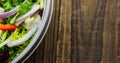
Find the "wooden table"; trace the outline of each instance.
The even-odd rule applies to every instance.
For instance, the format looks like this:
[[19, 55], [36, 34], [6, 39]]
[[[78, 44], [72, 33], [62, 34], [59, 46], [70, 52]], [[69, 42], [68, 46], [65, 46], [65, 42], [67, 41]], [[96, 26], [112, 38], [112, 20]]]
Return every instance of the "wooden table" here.
[[28, 63], [119, 63], [120, 61], [120, 0], [54, 0], [54, 8], [52, 20], [48, 31], [44, 39], [41, 44], [31, 57], [25, 62]]

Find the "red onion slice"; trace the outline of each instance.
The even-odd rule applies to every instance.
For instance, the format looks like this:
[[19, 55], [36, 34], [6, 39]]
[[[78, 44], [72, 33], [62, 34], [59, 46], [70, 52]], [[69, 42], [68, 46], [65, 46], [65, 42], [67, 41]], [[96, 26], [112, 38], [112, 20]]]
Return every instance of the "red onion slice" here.
[[15, 8], [7, 12], [1, 13], [0, 14], [0, 19], [4, 19], [15, 14], [17, 11], [17, 9], [18, 7]]

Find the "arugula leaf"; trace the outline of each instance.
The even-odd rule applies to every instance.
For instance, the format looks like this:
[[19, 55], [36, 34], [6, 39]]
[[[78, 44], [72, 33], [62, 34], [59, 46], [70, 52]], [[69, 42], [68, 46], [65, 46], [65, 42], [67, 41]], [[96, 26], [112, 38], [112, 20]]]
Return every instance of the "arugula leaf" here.
[[0, 30], [0, 43], [1, 43], [9, 36], [9, 32], [8, 31], [4, 31]]

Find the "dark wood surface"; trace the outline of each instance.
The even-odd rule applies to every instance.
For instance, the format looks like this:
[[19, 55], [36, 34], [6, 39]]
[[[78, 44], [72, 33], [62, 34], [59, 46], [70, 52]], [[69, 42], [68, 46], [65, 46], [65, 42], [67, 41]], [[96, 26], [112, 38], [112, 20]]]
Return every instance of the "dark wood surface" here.
[[48, 31], [44, 39], [38, 48], [34, 53], [26, 62], [27, 63], [119, 63], [120, 61], [120, 0], [54, 0], [54, 8], [52, 20]]

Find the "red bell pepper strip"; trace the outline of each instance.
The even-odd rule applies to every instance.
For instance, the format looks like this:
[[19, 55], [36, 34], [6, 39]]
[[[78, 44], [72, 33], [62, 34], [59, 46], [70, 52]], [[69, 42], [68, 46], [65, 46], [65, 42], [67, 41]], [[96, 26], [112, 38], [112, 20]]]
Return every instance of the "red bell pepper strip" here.
[[9, 31], [15, 30], [17, 27], [15, 24], [0, 24], [0, 30]]

